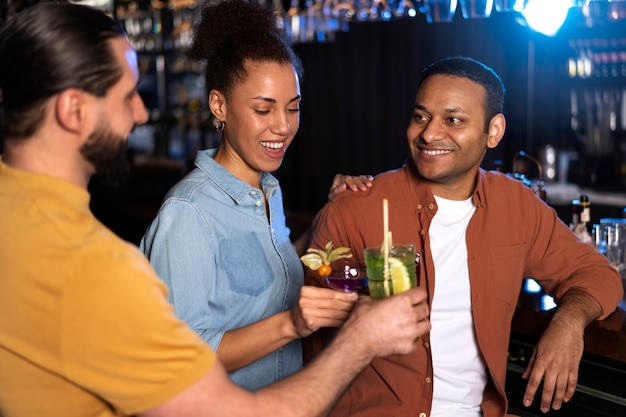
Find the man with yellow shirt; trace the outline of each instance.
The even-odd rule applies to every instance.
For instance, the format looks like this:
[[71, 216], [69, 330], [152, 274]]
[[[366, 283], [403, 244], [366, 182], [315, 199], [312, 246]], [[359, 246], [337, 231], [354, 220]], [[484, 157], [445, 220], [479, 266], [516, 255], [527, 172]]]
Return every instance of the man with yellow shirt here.
[[3, 116], [4, 153], [0, 162], [0, 392], [0, 415], [4, 417], [39, 416], [237, 416], [310, 416], [323, 414], [354, 376], [375, 357], [413, 352], [415, 339], [430, 329], [424, 290], [415, 289], [385, 301], [359, 300], [334, 343], [314, 363], [291, 377], [253, 394], [232, 384], [212, 350], [176, 317], [166, 298], [166, 290], [141, 252], [109, 231], [90, 213], [87, 186], [94, 173], [115, 178], [123, 169], [128, 134], [135, 125], [147, 122], [146, 108], [136, 90], [139, 78], [135, 54], [117, 23], [93, 8], [67, 3], [43, 3], [24, 10], [0, 26], [0, 104]]

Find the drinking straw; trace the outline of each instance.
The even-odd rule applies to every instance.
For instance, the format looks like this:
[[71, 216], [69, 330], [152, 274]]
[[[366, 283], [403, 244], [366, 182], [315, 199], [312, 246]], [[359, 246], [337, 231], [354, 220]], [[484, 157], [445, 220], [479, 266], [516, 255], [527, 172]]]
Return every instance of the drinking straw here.
[[389, 256], [391, 245], [391, 232], [389, 231], [388, 208], [388, 200], [383, 198], [383, 213], [384, 235], [383, 245], [382, 247], [384, 264], [383, 269], [384, 286], [385, 297], [390, 297], [389, 290], [390, 277], [389, 262]]

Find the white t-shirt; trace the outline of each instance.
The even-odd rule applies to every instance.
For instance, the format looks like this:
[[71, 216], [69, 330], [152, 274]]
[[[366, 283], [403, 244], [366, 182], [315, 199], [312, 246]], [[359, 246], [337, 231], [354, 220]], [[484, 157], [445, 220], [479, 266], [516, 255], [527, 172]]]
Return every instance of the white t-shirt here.
[[438, 205], [438, 210], [431, 224], [429, 232], [431, 248], [435, 269], [435, 285], [430, 319], [432, 326], [430, 333], [434, 375], [434, 392], [431, 417], [481, 417], [482, 413], [480, 407], [487, 378], [484, 361], [479, 352], [473, 324], [469, 276], [467, 263], [466, 228], [475, 210], [471, 198], [464, 201], [454, 201], [435, 197]]

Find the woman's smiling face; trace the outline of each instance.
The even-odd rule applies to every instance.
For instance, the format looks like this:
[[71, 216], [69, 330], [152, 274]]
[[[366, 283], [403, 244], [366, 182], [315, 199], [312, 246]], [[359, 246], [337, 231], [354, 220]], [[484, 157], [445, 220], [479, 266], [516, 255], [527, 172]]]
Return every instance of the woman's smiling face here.
[[270, 172], [276, 171], [280, 166], [286, 151], [298, 130], [301, 95], [298, 77], [292, 65], [272, 62], [254, 62], [248, 61], [245, 66], [247, 73], [246, 79], [234, 85], [233, 89], [225, 100], [223, 118], [217, 117], [226, 123], [220, 151], [229, 156], [225, 159], [221, 155], [218, 161], [237, 176], [245, 180], [239, 173], [243, 174], [246, 179], [253, 173]]

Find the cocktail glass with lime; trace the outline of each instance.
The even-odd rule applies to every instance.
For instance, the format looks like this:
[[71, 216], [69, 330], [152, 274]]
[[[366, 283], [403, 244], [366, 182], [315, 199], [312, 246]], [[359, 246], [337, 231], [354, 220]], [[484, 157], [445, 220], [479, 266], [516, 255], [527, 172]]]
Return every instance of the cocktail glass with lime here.
[[385, 256], [380, 246], [365, 248], [364, 253], [364, 258], [366, 266], [370, 296], [375, 299], [381, 299], [407, 290], [417, 286], [416, 270], [419, 265], [419, 256], [417, 255], [413, 244], [393, 244], [389, 250], [387, 279], [385, 279]]

